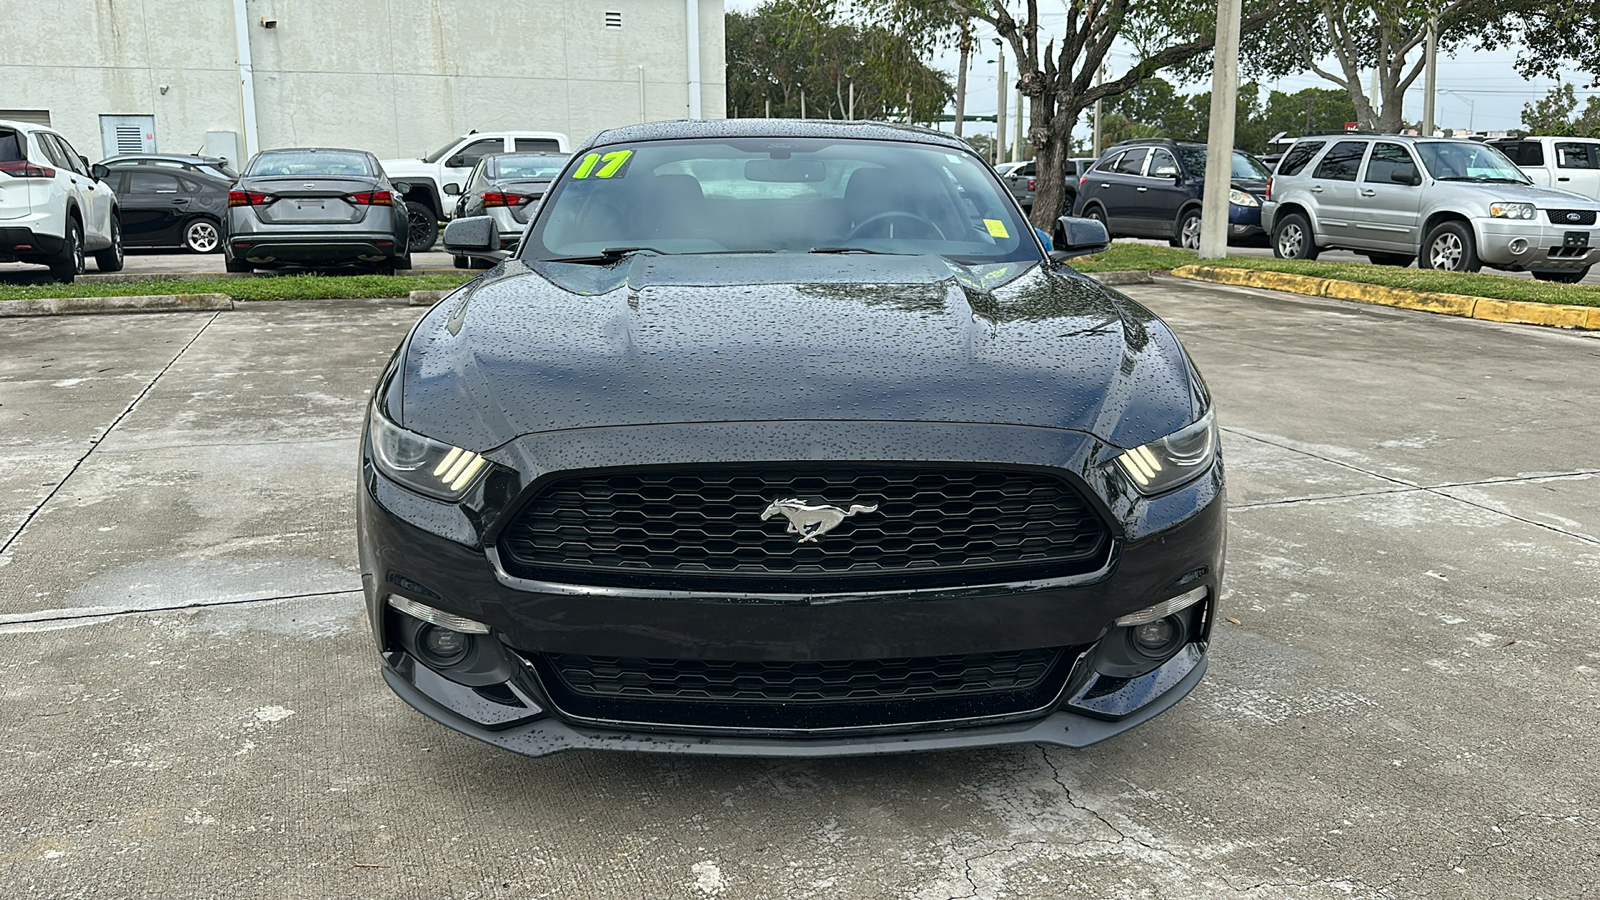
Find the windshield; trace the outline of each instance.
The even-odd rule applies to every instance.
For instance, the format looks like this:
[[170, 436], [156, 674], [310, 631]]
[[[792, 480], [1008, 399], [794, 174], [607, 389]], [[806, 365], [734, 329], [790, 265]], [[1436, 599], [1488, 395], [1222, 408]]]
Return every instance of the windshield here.
[[461, 141], [461, 138], [455, 138], [449, 143], [424, 157], [422, 161], [428, 163], [434, 163], [445, 157], [450, 151], [456, 148]]
[[1039, 260], [1040, 251], [1032, 230], [987, 166], [972, 153], [906, 142], [801, 138], [732, 138], [724, 139], [656, 141], [601, 147], [575, 160], [548, 195], [523, 254], [532, 259], [582, 258], [646, 249], [662, 253], [795, 252], [934, 254], [967, 264]]
[[1417, 142], [1415, 147], [1424, 165], [1432, 176], [1442, 181], [1471, 181], [1532, 183], [1500, 150], [1485, 144], [1447, 141]]
[[492, 177], [504, 179], [550, 179], [555, 177], [567, 163], [567, 156], [535, 155], [524, 156], [510, 154], [491, 157], [489, 163]]
[[250, 177], [293, 176], [360, 176], [372, 174], [366, 156], [359, 152], [335, 150], [286, 150], [262, 152], [253, 159], [246, 174]]
[[[1231, 178], [1242, 180], [1266, 180], [1271, 176], [1271, 172], [1253, 157], [1243, 151], [1235, 150], [1233, 154]], [[1178, 151], [1188, 172], [1197, 177], [1203, 177], [1206, 170], [1206, 151], [1205, 147], [1179, 146]]]

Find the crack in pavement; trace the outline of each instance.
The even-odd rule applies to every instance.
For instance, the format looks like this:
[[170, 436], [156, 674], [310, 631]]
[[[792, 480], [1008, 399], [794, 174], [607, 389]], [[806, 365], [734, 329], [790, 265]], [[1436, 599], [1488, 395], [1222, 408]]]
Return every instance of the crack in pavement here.
[[1224, 431], [1351, 470], [1398, 486], [1395, 490], [1358, 492], [1353, 494], [1311, 498], [1300, 498], [1230, 506], [1230, 511], [1370, 496], [1384, 496], [1403, 493], [1426, 493], [1559, 534], [1589, 544], [1600, 546], [1600, 540], [1473, 501], [1445, 493], [1446, 489], [1480, 485], [1513, 484], [1584, 477], [1600, 474], [1600, 470], [1583, 469], [1562, 473], [1550, 473], [1528, 476], [1503, 476], [1475, 481], [1422, 485], [1361, 467], [1257, 434], [1223, 427]]
[[362, 589], [348, 589], [251, 598], [207, 599], [154, 606], [121, 608], [91, 607], [79, 613], [64, 613], [60, 610], [50, 610], [31, 613], [0, 615], [0, 633], [13, 626], [40, 625], [65, 622], [83, 622], [144, 614], [275, 602], [363, 593]]
[[160, 380], [187, 352], [216, 320], [220, 312], [212, 314], [192, 337], [177, 353], [148, 383], [98, 437], [90, 439], [88, 450], [76, 461], [68, 472], [51, 490], [48, 495], [33, 508], [0, 548], [0, 555], [4, 554], [21, 535], [38, 514], [59, 492], [95, 450], [138, 405]]

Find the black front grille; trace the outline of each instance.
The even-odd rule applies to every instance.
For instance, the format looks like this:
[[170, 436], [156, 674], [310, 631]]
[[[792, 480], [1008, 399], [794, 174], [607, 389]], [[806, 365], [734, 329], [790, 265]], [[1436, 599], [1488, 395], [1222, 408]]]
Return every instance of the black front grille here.
[[[923, 465], [807, 464], [595, 472], [563, 477], [545, 484], [523, 507], [498, 541], [503, 563], [512, 575], [601, 586], [794, 592], [936, 587], [1084, 573], [1101, 567], [1109, 551], [1110, 532], [1079, 492], [1057, 475], [1038, 471]], [[770, 502], [788, 498], [843, 508], [877, 506], [875, 512], [859, 511], [813, 541], [800, 541], [781, 512], [761, 519]]]
[[[1550, 222], [1555, 225], [1578, 226], [1592, 226], [1596, 224], [1597, 218], [1597, 211], [1590, 210], [1546, 209], [1546, 212]], [[1577, 215], [1576, 219], [1570, 218]]]
[[666, 726], [771, 729], [851, 728], [984, 718], [1038, 712], [1060, 693], [1072, 662], [1061, 648], [913, 658], [793, 662], [686, 660], [539, 654], [530, 657], [558, 711], [580, 719]]

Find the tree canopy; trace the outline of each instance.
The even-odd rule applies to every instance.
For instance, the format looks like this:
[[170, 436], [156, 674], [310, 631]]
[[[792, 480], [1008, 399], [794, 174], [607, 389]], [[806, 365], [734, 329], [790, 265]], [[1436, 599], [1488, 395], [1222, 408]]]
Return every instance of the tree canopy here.
[[853, 83], [855, 117], [933, 121], [954, 94], [948, 76], [925, 63], [921, 48], [906, 35], [883, 25], [849, 19], [828, 4], [773, 0], [748, 13], [726, 13], [727, 113], [730, 117], [766, 116], [769, 102], [773, 117], [800, 117], [804, 95], [805, 115], [812, 118], [846, 118], [850, 111], [850, 90]]
[[1590, 96], [1584, 105], [1582, 112], [1578, 113], [1578, 100], [1574, 87], [1568, 82], [1559, 85], [1543, 98], [1526, 104], [1522, 114], [1522, 124], [1531, 134], [1578, 137], [1600, 137], [1600, 96]]

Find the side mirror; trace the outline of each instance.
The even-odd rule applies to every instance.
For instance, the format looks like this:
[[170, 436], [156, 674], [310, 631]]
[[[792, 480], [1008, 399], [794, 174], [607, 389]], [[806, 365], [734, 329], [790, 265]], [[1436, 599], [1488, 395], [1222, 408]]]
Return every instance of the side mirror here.
[[395, 192], [401, 195], [408, 194], [412, 189], [413, 185], [408, 182], [393, 182], [392, 186]]
[[89, 167], [89, 171], [94, 178], [99, 181], [105, 181], [109, 176], [110, 172], [109, 168], [101, 164], [95, 164]]
[[1050, 255], [1052, 260], [1059, 261], [1104, 251], [1109, 247], [1110, 239], [1104, 224], [1094, 219], [1064, 216], [1058, 219], [1053, 240], [1054, 248]]
[[1175, 166], [1163, 166], [1156, 169], [1152, 172], [1152, 177], [1176, 178], [1179, 174]]
[[444, 194], [451, 196], [457, 196], [462, 193], [461, 186], [457, 183], [452, 182], [444, 185], [442, 189]]
[[500, 249], [500, 237], [497, 224], [491, 216], [475, 216], [455, 219], [446, 226], [442, 239], [445, 251], [457, 255], [488, 259], [498, 261], [510, 256]]
[[1392, 170], [1390, 174], [1390, 182], [1410, 186], [1416, 186], [1421, 184], [1420, 174], [1414, 166], [1400, 166]]

